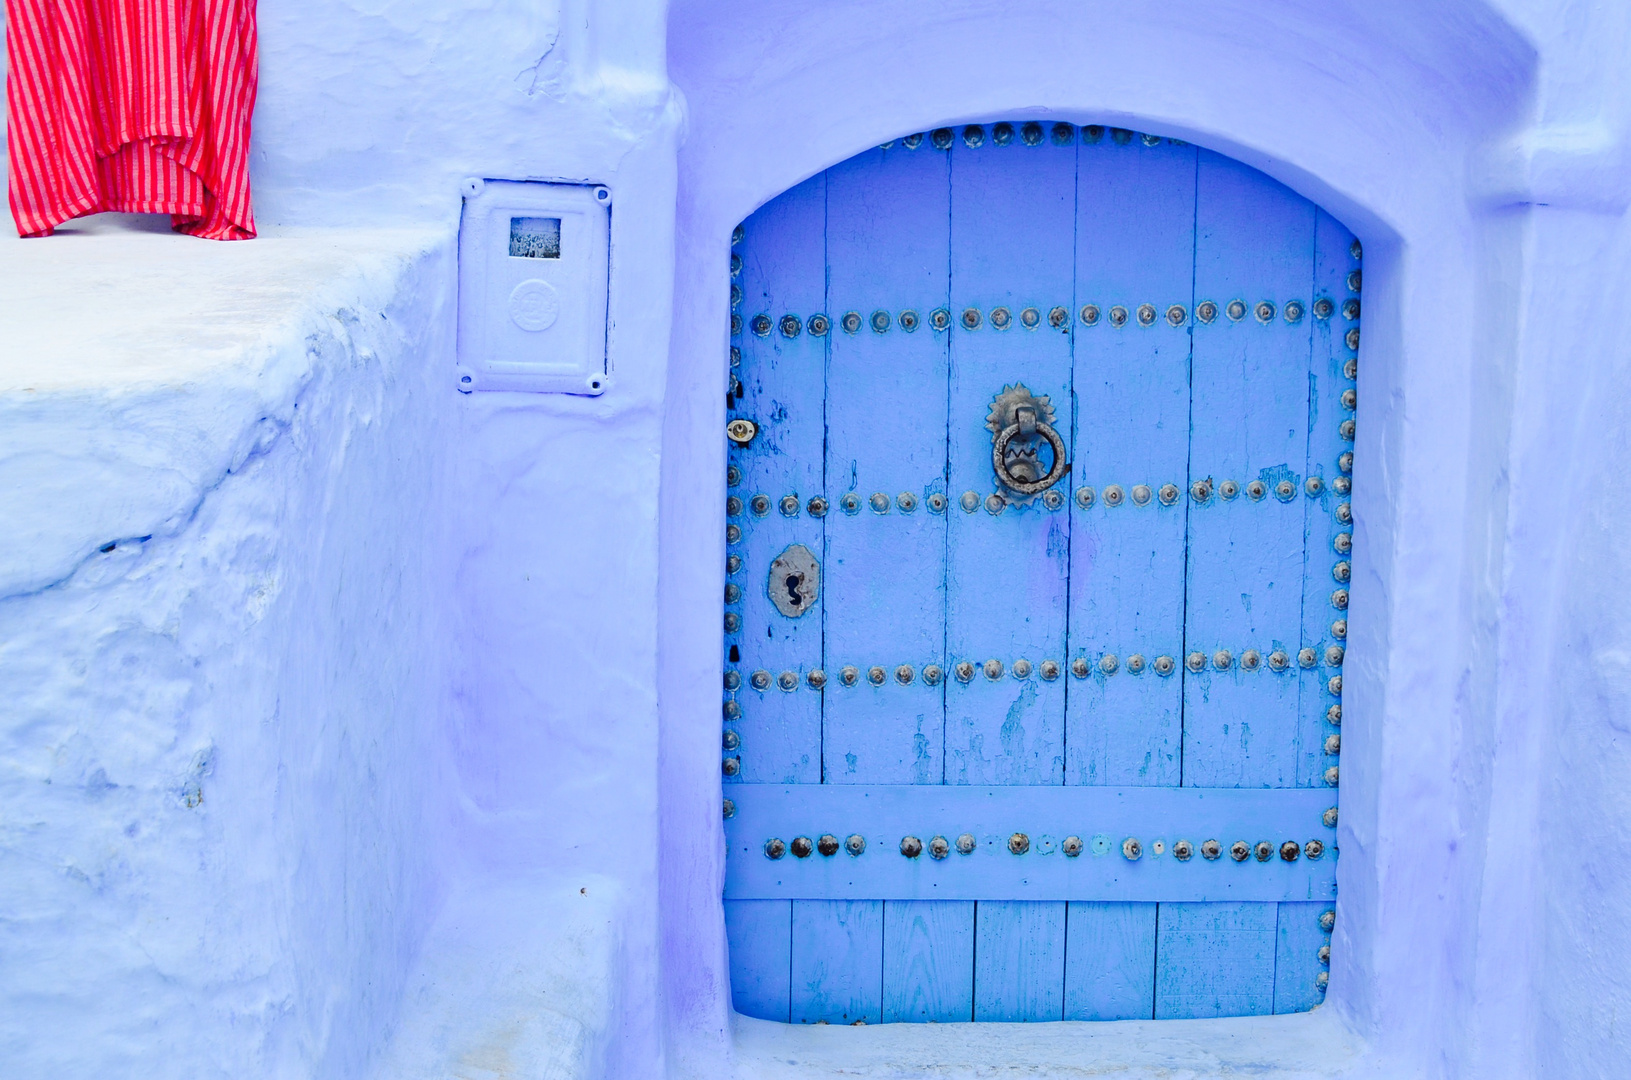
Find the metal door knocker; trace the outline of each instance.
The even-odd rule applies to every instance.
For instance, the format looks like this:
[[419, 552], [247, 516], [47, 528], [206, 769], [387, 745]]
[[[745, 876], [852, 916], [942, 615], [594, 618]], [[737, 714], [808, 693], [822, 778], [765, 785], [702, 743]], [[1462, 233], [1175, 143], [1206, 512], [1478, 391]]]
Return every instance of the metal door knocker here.
[[[1004, 388], [993, 400], [987, 424], [992, 433], [994, 474], [1011, 503], [1023, 504], [1063, 479], [1070, 469], [1064, 440], [1052, 425], [1056, 415], [1047, 395], [1035, 396], [1021, 382]], [[1052, 465], [1043, 473], [1040, 452], [1044, 441], [1052, 450]]]

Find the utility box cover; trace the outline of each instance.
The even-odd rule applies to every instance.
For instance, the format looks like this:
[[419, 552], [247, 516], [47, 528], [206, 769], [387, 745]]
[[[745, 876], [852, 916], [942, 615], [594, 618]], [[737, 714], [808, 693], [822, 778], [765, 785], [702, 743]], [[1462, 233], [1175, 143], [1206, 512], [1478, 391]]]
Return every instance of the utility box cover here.
[[494, 390], [601, 394], [605, 388], [610, 201], [609, 189], [597, 185], [471, 180], [465, 182], [459, 249], [460, 274], [457, 385], [461, 391]]

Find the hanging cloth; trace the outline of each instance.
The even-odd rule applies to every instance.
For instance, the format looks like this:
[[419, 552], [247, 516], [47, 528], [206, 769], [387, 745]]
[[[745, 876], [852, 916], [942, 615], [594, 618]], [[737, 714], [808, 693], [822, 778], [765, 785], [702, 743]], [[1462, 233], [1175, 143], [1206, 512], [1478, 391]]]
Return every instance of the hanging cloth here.
[[176, 231], [213, 239], [246, 239], [255, 237], [248, 176], [249, 136], [258, 76], [255, 0], [7, 0], [9, 202], [21, 236], [45, 236], [64, 220], [102, 211], [169, 213]]

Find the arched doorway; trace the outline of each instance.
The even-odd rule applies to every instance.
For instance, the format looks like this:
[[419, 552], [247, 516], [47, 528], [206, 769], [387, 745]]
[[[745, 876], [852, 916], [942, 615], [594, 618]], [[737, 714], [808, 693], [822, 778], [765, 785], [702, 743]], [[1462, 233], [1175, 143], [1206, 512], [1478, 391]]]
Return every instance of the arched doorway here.
[[1358, 333], [1359, 247], [1342, 224], [1260, 172], [1194, 146], [1125, 130], [1030, 122], [970, 126], [911, 135], [836, 165], [772, 201], [742, 224], [733, 251], [725, 637], [726, 914], [735, 1007], [752, 1016], [797, 1022], [1103, 1019], [1257, 1014], [1308, 1009], [1322, 997], [1334, 887], [1334, 836]]

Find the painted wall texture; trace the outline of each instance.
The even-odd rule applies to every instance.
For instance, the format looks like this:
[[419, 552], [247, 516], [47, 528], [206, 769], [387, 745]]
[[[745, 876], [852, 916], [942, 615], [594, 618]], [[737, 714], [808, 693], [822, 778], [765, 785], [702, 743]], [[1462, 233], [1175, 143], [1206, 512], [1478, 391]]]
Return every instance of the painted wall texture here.
[[[1014, 1074], [1595, 1077], [1621, 1072], [1631, 994], [1631, 873], [1618, 851], [1631, 823], [1631, 624], [1622, 612], [1631, 517], [1621, 496], [1631, 365], [1614, 318], [1631, 281], [1631, 98], [1624, 70], [1631, 10], [1533, 0], [1305, 4], [1276, 0], [1087, 4], [970, 0], [931, 5], [505, 0], [464, 6], [351, 1], [262, 7], [262, 89], [252, 161], [263, 239], [218, 247], [125, 223], [84, 224], [47, 241], [0, 241], [0, 1057], [6, 1076], [753, 1076]], [[786, 1029], [730, 1016], [722, 922], [718, 695], [729, 231], [756, 207], [830, 163], [909, 131], [996, 117], [1114, 124], [1189, 140], [1258, 167], [1332, 212], [1365, 242], [1366, 267], [1336, 943], [1328, 1004], [1305, 1016], [1154, 1024]], [[467, 176], [597, 181], [614, 189], [609, 389], [603, 397], [457, 393], [452, 380], [458, 180]]]

